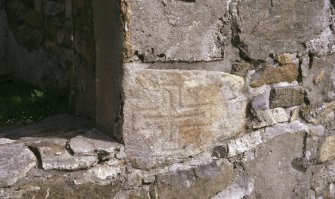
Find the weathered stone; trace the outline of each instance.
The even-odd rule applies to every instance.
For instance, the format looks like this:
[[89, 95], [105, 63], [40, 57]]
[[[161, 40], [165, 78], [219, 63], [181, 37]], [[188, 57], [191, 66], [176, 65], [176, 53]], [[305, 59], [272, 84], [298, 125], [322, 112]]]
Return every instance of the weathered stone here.
[[122, 190], [117, 193], [113, 199], [151, 199], [150, 188], [149, 186], [140, 186], [142, 187], [137, 187], [133, 189], [129, 190]]
[[232, 68], [232, 73], [236, 75], [242, 76], [246, 76], [246, 75], [248, 71], [248, 70], [252, 68], [252, 65], [248, 63], [244, 63], [237, 62], [233, 63]]
[[294, 170], [291, 166], [292, 161], [302, 156], [303, 152], [303, 145], [304, 133], [298, 133], [296, 134], [288, 134], [277, 137], [261, 146], [257, 150], [256, 157], [253, 161], [244, 163], [244, 167], [246, 172], [249, 177], [253, 179], [254, 183], [254, 196], [261, 198], [294, 198], [292, 194], [299, 180], [303, 175], [301, 171]]
[[137, 167], [148, 168], [170, 162], [176, 160], [180, 160], [197, 154], [209, 147], [213, 147], [223, 141], [238, 135], [243, 131], [245, 123], [246, 105], [246, 99], [242, 93], [244, 82], [241, 77], [219, 72], [171, 70], [153, 70], [127, 67], [123, 84], [125, 97], [124, 114], [123, 135], [126, 146], [126, 152], [128, 156]]
[[38, 151], [41, 157], [42, 165], [43, 169], [48, 170], [56, 169], [57, 170], [74, 170], [85, 169], [91, 166], [98, 161], [98, 157], [94, 155], [86, 155], [88, 156], [80, 155], [72, 155], [69, 151], [72, 149], [67, 148], [67, 139], [57, 138], [48, 139], [46, 138], [41, 138], [37, 140], [26, 144]]
[[281, 107], [286, 108], [300, 105], [304, 103], [304, 90], [299, 86], [286, 86], [284, 87], [274, 87], [271, 89], [270, 98], [270, 105], [271, 109]]
[[252, 179], [245, 175], [244, 173], [240, 172], [235, 178], [232, 184], [231, 184], [224, 190], [219, 193], [215, 196], [210, 199], [240, 199], [246, 197], [252, 193], [254, 187], [253, 184]]
[[319, 35], [328, 25], [328, 18], [324, 16], [328, 1], [323, 1], [295, 0], [291, 1], [281, 0], [276, 1], [258, 0], [249, 0], [247, 1], [239, 1], [237, 7], [239, 16], [236, 16], [236, 21], [239, 28], [240, 34], [239, 33], [240, 42], [239, 46], [248, 57], [258, 60], [258, 59], [265, 60], [270, 53], [278, 54], [283, 52], [294, 52], [304, 50], [302, 43], [305, 43]]
[[271, 84], [283, 82], [288, 82], [290, 83], [297, 80], [298, 74], [298, 69], [296, 65], [294, 64], [287, 64], [279, 67], [269, 66], [265, 67], [261, 73], [260, 77], [253, 81], [250, 85], [252, 87], [258, 87], [262, 86], [266, 84]]
[[224, 161], [217, 162], [187, 170], [158, 174], [156, 178], [155, 190], [159, 198], [182, 198], [187, 199], [200, 198], [208, 198], [212, 197], [220, 191], [225, 189], [227, 185], [231, 183], [234, 178], [233, 165], [226, 160], [222, 160]]
[[292, 63], [292, 55], [288, 53], [283, 53], [285, 54], [281, 54], [277, 56], [275, 56], [275, 60], [279, 62], [279, 63], [283, 65], [286, 64]]
[[11, 195], [21, 191], [19, 198], [31, 198], [42, 199], [46, 198], [61, 199], [68, 198], [79, 199], [83, 198], [98, 199], [113, 198], [121, 188], [119, 180], [113, 183], [114, 184], [102, 185], [97, 183], [91, 182], [81, 184], [77, 185], [70, 181], [67, 177], [63, 176], [56, 176], [45, 179], [45, 178], [40, 179], [38, 178], [26, 183], [22, 184], [15, 189], [11, 189]]
[[96, 129], [93, 129], [88, 131], [84, 134], [78, 136], [74, 138], [70, 139], [69, 144], [70, 148], [72, 149], [75, 154], [82, 155], [89, 155], [93, 156], [97, 154], [103, 155], [105, 157], [99, 157], [101, 158], [105, 158], [109, 159], [114, 157], [117, 152], [124, 146], [118, 143], [117, 143], [112, 139], [107, 136], [102, 134], [101, 132]]
[[330, 136], [326, 137], [322, 144], [320, 148], [318, 160], [321, 162], [325, 162], [331, 160], [335, 158], [335, 136]]
[[7, 187], [12, 185], [16, 183], [20, 179], [26, 176], [27, 172], [36, 165], [36, 158], [32, 152], [21, 143], [17, 144], [15, 142], [11, 144], [4, 144], [0, 145], [0, 149], [1, 153], [0, 158], [0, 187]]
[[319, 36], [311, 40], [306, 43], [306, 46], [309, 52], [316, 55], [320, 57], [327, 55], [332, 54], [335, 52], [335, 39], [333, 34], [333, 30], [330, 29], [332, 28], [327, 28], [321, 32]]
[[263, 135], [264, 131], [262, 130], [258, 130], [260, 131], [256, 131], [243, 136], [237, 139], [233, 140], [228, 143], [228, 157], [233, 157], [239, 154], [242, 154], [250, 150], [254, 149], [260, 144], [263, 142]]
[[270, 126], [279, 123], [286, 122], [290, 119], [289, 118], [284, 108], [276, 108], [274, 109], [260, 110], [256, 111], [257, 120], [253, 122], [253, 128], [256, 129], [261, 128], [266, 126]]
[[228, 10], [227, 2], [219, 0], [210, 1], [180, 1], [152, 0], [148, 1], [132, 0], [123, 0], [122, 6], [124, 21], [125, 19], [126, 40], [125, 49], [129, 59], [136, 54], [143, 57], [145, 62], [153, 62], [157, 60], [168, 61], [168, 60], [195, 61], [206, 61], [222, 59], [222, 46], [229, 35], [230, 29], [225, 23], [225, 14]]
[[300, 111], [303, 118], [310, 123], [317, 125], [320, 124], [327, 124], [327, 122], [329, 122], [334, 121], [335, 117], [334, 113], [335, 109], [335, 101], [333, 102], [327, 103], [323, 103], [322, 105], [314, 107], [314, 108], [311, 106], [305, 106], [301, 107]]
[[335, 100], [335, 65], [334, 63], [335, 59], [335, 55], [327, 56], [320, 58], [314, 57], [311, 66], [306, 72], [308, 74], [303, 79], [303, 85], [306, 91], [307, 95], [309, 101], [312, 106], [319, 106], [326, 101]]
[[25, 48], [29, 49], [27, 50], [32, 50], [37, 48], [41, 46], [43, 42], [43, 34], [40, 30], [32, 28], [26, 25], [22, 25], [18, 27], [17, 33], [16, 35], [18, 43]]
[[263, 110], [271, 109], [270, 108], [270, 102], [269, 102], [271, 87], [269, 86], [264, 86], [265, 89], [263, 91], [253, 98], [251, 104], [254, 111]]

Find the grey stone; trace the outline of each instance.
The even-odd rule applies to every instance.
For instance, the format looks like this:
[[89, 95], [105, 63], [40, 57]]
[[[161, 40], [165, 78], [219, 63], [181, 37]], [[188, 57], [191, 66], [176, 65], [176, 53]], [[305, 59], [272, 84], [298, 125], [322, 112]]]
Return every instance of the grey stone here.
[[0, 187], [7, 187], [12, 185], [22, 178], [26, 176], [27, 172], [36, 165], [36, 157], [24, 144], [20, 143], [13, 143], [9, 144], [4, 144], [0, 145], [0, 149], [1, 153], [0, 158]]
[[303, 104], [304, 102], [304, 90], [299, 86], [289, 86], [281, 87], [277, 86], [279, 87], [274, 87], [271, 89], [270, 96], [270, 108], [276, 108], [281, 107], [286, 108]]
[[222, 59], [222, 47], [225, 41], [229, 36], [230, 30], [229, 26], [225, 22], [225, 15], [229, 9], [226, 1], [217, 0], [211, 1], [192, 1], [152, 0], [148, 1], [132, 0], [124, 0], [123, 13], [126, 23], [126, 50], [129, 58], [136, 54], [144, 55], [144, 62], [153, 62], [157, 60], [168, 61], [168, 60], [181, 61], [206, 61]]
[[263, 142], [264, 130], [258, 130], [260, 131], [256, 131], [243, 136], [237, 139], [233, 140], [228, 143], [228, 157], [233, 157], [237, 155], [242, 154], [250, 150], [254, 149]]
[[289, 117], [286, 112], [285, 109], [281, 108], [277, 108], [273, 109], [261, 110], [256, 111], [257, 120], [253, 121], [253, 128], [256, 129], [264, 127], [273, 125], [278, 123], [287, 122], [289, 121]]
[[224, 190], [219, 193], [215, 196], [210, 199], [241, 199], [246, 197], [252, 193], [253, 189], [254, 188], [252, 179], [241, 172], [239, 172], [237, 176], [235, 178], [232, 184], [231, 184]]
[[244, 166], [246, 173], [249, 177], [253, 179], [254, 185], [254, 190], [253, 194], [259, 198], [294, 198], [292, 194], [297, 184], [302, 177], [304, 173], [293, 169], [291, 165], [292, 161], [302, 156], [303, 152], [303, 145], [304, 133], [299, 133], [295, 134], [288, 134], [277, 137], [261, 146], [257, 149], [256, 158], [252, 161], [244, 163]]
[[233, 169], [233, 165], [226, 160], [218, 162], [214, 162], [210, 164], [197, 167], [193, 169], [158, 174], [156, 178], [155, 190], [159, 198], [183, 198], [187, 199], [200, 198], [209, 198], [215, 196], [219, 191], [223, 190], [233, 181], [234, 177]]
[[317, 38], [311, 40], [306, 43], [307, 48], [310, 53], [320, 56], [324, 56], [329, 54], [333, 54], [335, 51], [335, 38], [334, 38], [332, 30], [330, 28], [326, 28]]
[[60, 138], [40, 138], [40, 139], [26, 143], [28, 145], [38, 151], [41, 157], [42, 165], [43, 169], [48, 170], [74, 170], [85, 169], [90, 167], [98, 161], [98, 157], [94, 155], [74, 155], [70, 153], [71, 149], [67, 149], [67, 140]]
[[301, 43], [305, 43], [317, 37], [328, 25], [328, 20], [325, 16], [328, 1], [323, 1], [295, 0], [291, 1], [281, 0], [277, 1], [257, 0], [250, 0], [246, 1], [239, 1], [237, 7], [239, 16], [236, 16], [236, 22], [239, 28], [240, 46], [245, 55], [253, 59], [258, 59], [265, 60], [270, 53], [279, 54], [286, 52], [294, 52], [303, 50]]
[[303, 78], [303, 85], [306, 91], [309, 101], [312, 106], [319, 106], [325, 101], [335, 100], [335, 63], [334, 65], [335, 58], [334, 54], [329, 56], [325, 56], [321, 58], [314, 57], [311, 67], [307, 71], [306, 69], [307, 76]]
[[219, 143], [236, 136], [240, 134], [244, 129], [246, 109], [246, 99], [242, 92], [244, 85], [244, 81], [241, 77], [219, 72], [194, 71], [174, 70], [157, 70], [126, 67], [124, 82], [124, 93], [125, 97], [123, 133], [126, 150], [128, 157], [136, 167], [144, 168], [148, 168], [184, 159], [197, 154], [210, 147], [214, 147]]
[[123, 146], [107, 136], [102, 134], [99, 130], [95, 129], [92, 129], [83, 134], [73, 138], [69, 140], [69, 145], [75, 154], [82, 155], [93, 155], [93, 156], [100, 153], [104, 153], [105, 158], [109, 158], [107, 159], [113, 158], [116, 154]]
[[265, 89], [262, 93], [258, 95], [253, 98], [251, 104], [254, 111], [262, 110], [266, 110], [270, 108], [270, 104], [269, 100], [270, 96], [270, 91], [271, 89], [268, 85], [267, 89]]

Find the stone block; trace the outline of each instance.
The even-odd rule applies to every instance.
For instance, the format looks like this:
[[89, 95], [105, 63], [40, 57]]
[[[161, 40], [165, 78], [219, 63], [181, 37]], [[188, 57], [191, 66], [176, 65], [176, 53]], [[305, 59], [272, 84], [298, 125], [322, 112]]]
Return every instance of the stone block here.
[[331, 160], [333, 160], [335, 157], [335, 136], [330, 136], [326, 138], [325, 139], [322, 144], [320, 148], [318, 160], [323, 163], [324, 162]]
[[181, 198], [185, 199], [204, 198], [210, 198], [214, 196], [219, 192], [224, 189], [232, 182], [234, 178], [233, 165], [226, 160], [215, 162], [209, 164], [186, 170], [163, 173], [156, 176], [156, 183], [155, 188], [158, 198]]
[[276, 108], [281, 107], [286, 108], [300, 105], [304, 103], [304, 90], [299, 86], [287, 86], [283, 87], [274, 87], [271, 89], [270, 98], [270, 108]]
[[296, 65], [294, 64], [287, 64], [279, 67], [269, 66], [265, 67], [261, 73], [258, 78], [258, 73], [255, 78], [255, 80], [251, 82], [250, 86], [253, 87], [258, 87], [262, 86], [266, 84], [271, 84], [283, 82], [287, 82], [291, 83], [297, 80], [298, 74], [298, 69]]
[[268, 142], [260, 146], [257, 150], [254, 161], [246, 162], [244, 165], [245, 171], [248, 176], [253, 179], [254, 185], [254, 195], [259, 196], [256, 198], [295, 198], [293, 193], [296, 186], [302, 176], [302, 172], [299, 171], [292, 168], [292, 162], [298, 158], [302, 157], [304, 144], [303, 146], [304, 133], [297, 133], [293, 134], [288, 134], [279, 136]]
[[335, 100], [335, 57], [334, 55], [331, 55], [320, 58], [315, 57], [312, 63], [311, 68], [306, 69], [306, 75], [303, 79], [303, 85], [306, 89], [307, 96], [312, 106], [319, 106], [325, 101]]
[[256, 129], [261, 128], [267, 126], [273, 125], [278, 123], [287, 122], [289, 119], [289, 117], [284, 108], [276, 108], [274, 109], [260, 110], [256, 111], [256, 115], [257, 117], [256, 121], [253, 122], [253, 128]]
[[1, 155], [0, 156], [0, 187], [7, 187], [12, 185], [16, 183], [20, 179], [26, 176], [27, 172], [36, 165], [36, 157], [24, 144], [20, 143], [15, 143], [13, 144], [0, 144]]
[[175, 70], [156, 70], [131, 67], [127, 66], [125, 70], [125, 75], [123, 84], [125, 101], [124, 108], [124, 115], [123, 134], [127, 155], [137, 167], [148, 168], [166, 163], [184, 159], [190, 156], [193, 156], [210, 147], [216, 146], [221, 142], [239, 135], [245, 129], [246, 99], [242, 92], [244, 88], [244, 82], [243, 78], [225, 73], [219, 72]]
[[240, 45], [247, 56], [253, 59], [258, 59], [265, 60], [270, 53], [279, 54], [283, 52], [294, 52], [303, 50], [301, 43], [305, 43], [317, 37], [328, 25], [328, 19], [324, 15], [326, 12], [328, 1], [293, 0], [292, 1], [280, 0], [276, 1], [258, 0], [248, 0], [246, 1], [239, 1], [237, 7], [239, 15], [237, 22], [240, 32]]
[[225, 20], [228, 9], [227, 2], [222, 0], [202, 1], [188, 1], [156, 0], [122, 0], [123, 17], [125, 21], [126, 39], [126, 53], [129, 59], [135, 55], [142, 56], [145, 62], [153, 62], [157, 60], [167, 61], [171, 60], [178, 61], [207, 61], [221, 59], [223, 58], [223, 51], [222, 47], [224, 44], [223, 40], [230, 34], [229, 24], [225, 24]]

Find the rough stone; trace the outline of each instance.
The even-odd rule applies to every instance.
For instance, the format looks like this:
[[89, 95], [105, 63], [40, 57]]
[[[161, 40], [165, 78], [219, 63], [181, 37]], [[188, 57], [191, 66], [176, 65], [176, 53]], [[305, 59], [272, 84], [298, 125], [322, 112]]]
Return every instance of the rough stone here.
[[126, 148], [126, 152], [128, 156], [137, 167], [148, 168], [169, 162], [174, 159], [183, 159], [197, 154], [209, 147], [213, 147], [218, 143], [238, 135], [243, 131], [245, 123], [246, 105], [246, 99], [242, 92], [245, 83], [241, 77], [219, 72], [194, 71], [172, 70], [155, 70], [136, 68], [126, 68], [124, 83], [124, 92], [125, 96], [123, 134]]
[[239, 1], [237, 7], [239, 15], [236, 20], [240, 31], [239, 36], [240, 42], [239, 46], [245, 55], [252, 59], [261, 60], [265, 60], [270, 53], [279, 54], [283, 52], [294, 52], [303, 50], [303, 46], [301, 44], [317, 37], [328, 25], [328, 21], [329, 19], [324, 16], [328, 1], [323, 1], [295, 0], [291, 1], [281, 0], [276, 1], [258, 0], [251, 0], [247, 1]]
[[49, 0], [45, 0], [43, 5], [44, 11], [45, 14], [50, 16], [54, 16], [65, 12], [65, 7], [64, 2], [60, 2]]
[[249, 69], [250, 70], [252, 67], [252, 65], [248, 63], [244, 63], [237, 62], [233, 63], [232, 68], [232, 73], [236, 75], [242, 76], [246, 76], [246, 75]]
[[183, 198], [188, 199], [199, 198], [200, 195], [203, 198], [209, 198], [215, 196], [219, 191], [223, 190], [232, 182], [234, 178], [233, 165], [226, 160], [219, 162], [214, 162], [210, 164], [197, 167], [193, 169], [174, 172], [163, 173], [157, 175], [156, 180], [155, 189], [157, 194], [159, 198]]
[[233, 140], [228, 143], [228, 157], [233, 157], [239, 154], [242, 154], [257, 147], [257, 146], [263, 142], [263, 137], [264, 131], [262, 130], [258, 130], [260, 131], [256, 131], [243, 136], [237, 139]]
[[[78, 185], [72, 183], [67, 177], [63, 176], [55, 176], [48, 178], [37, 178], [29, 182], [20, 184], [19, 186], [6, 190], [8, 198], [33, 198], [40, 199], [49, 198], [58, 199], [71, 198], [76, 199], [85, 198], [96, 199], [113, 198], [121, 188], [119, 180], [113, 183], [114, 184], [102, 185], [91, 182], [85, 183]], [[2, 193], [0, 190], [0, 197]], [[12, 197], [16, 195], [18, 197]]]
[[289, 53], [285, 53], [283, 54], [277, 55], [275, 56], [275, 60], [279, 62], [279, 63], [283, 65], [286, 64], [292, 63], [292, 55]]
[[261, 110], [256, 111], [257, 120], [253, 122], [253, 128], [256, 129], [261, 128], [266, 126], [270, 126], [275, 124], [289, 121], [289, 117], [286, 112], [285, 109], [281, 108], [277, 108], [273, 109]]
[[202, 1], [190, 1], [152, 0], [148, 1], [132, 0], [124, 0], [122, 5], [123, 11], [123, 17], [125, 18], [126, 42], [126, 50], [129, 58], [136, 54], [144, 57], [144, 62], [152, 62], [158, 60], [166, 61], [170, 60], [181, 61], [206, 61], [222, 59], [222, 46], [224, 46], [224, 40], [228, 38], [230, 30], [229, 26], [225, 22], [225, 15], [228, 10], [227, 1], [216, 0], [208, 2]]
[[307, 75], [303, 79], [303, 85], [306, 91], [307, 95], [309, 101], [312, 106], [317, 106], [321, 105], [325, 101], [335, 100], [335, 64], [334, 66], [335, 56], [333, 55], [327, 56], [320, 58], [314, 57], [310, 68], [306, 71]]
[[315, 107], [309, 106], [305, 106], [301, 107], [300, 111], [303, 118], [310, 123], [317, 125], [319, 124], [323, 124], [327, 127], [326, 123], [334, 121], [335, 115], [334, 116], [335, 106], [335, 101], [327, 103], [323, 103], [322, 105]]
[[261, 146], [257, 150], [255, 159], [250, 162], [246, 162], [244, 166], [246, 173], [254, 182], [254, 190], [253, 195], [259, 198], [294, 198], [292, 194], [299, 180], [303, 175], [303, 173], [292, 168], [291, 163], [297, 158], [301, 158], [303, 151], [303, 145], [304, 133], [298, 133], [296, 134], [288, 134], [277, 137]]
[[85, 169], [91, 166], [98, 161], [98, 157], [93, 155], [78, 155], [78, 156], [71, 154], [70, 148], [67, 148], [67, 140], [60, 138], [54, 138], [50, 139], [46, 138], [41, 138], [31, 142], [25, 143], [28, 145], [38, 151], [41, 157], [41, 165], [43, 169], [48, 170], [74, 170]]
[[298, 69], [296, 65], [294, 64], [287, 64], [279, 67], [269, 66], [265, 67], [261, 73], [259, 78], [257, 78], [249, 85], [252, 87], [258, 87], [262, 86], [266, 84], [271, 84], [283, 82], [288, 82], [290, 83], [297, 80], [298, 74]]
[[251, 194], [251, 193], [253, 190], [253, 184], [252, 179], [245, 175], [244, 173], [240, 172], [235, 178], [232, 184], [231, 184], [224, 190], [219, 193], [215, 196], [210, 199], [240, 199], [246, 197]]
[[269, 86], [264, 86], [264, 91], [260, 93], [252, 99], [252, 100], [251, 104], [254, 111], [263, 110], [265, 110], [270, 109], [270, 103], [269, 98], [270, 100], [270, 95], [271, 87]]
[[299, 86], [287, 86], [283, 87], [277, 86], [279, 87], [274, 87], [271, 89], [270, 96], [270, 108], [276, 108], [280, 107], [287, 108], [300, 105], [304, 103], [304, 90]]
[[32, 152], [21, 143], [17, 144], [13, 144], [4, 144], [0, 145], [0, 149], [1, 153], [0, 158], [0, 187], [6, 187], [10, 186], [14, 184], [20, 179], [26, 176], [27, 172], [36, 165], [36, 158]]
[[101, 154], [105, 153], [103, 158], [109, 158], [107, 159], [113, 158], [118, 151], [124, 146], [118, 143], [117, 143], [112, 139], [107, 136], [102, 134], [101, 132], [96, 129], [91, 129], [93, 130], [88, 131], [84, 134], [78, 136], [74, 138], [70, 139], [69, 144], [70, 148], [72, 149], [75, 154], [82, 155], [90, 155], [94, 156], [96, 154]]
[[330, 136], [326, 137], [322, 144], [320, 148], [318, 160], [321, 162], [325, 162], [331, 160], [335, 158], [335, 136]]

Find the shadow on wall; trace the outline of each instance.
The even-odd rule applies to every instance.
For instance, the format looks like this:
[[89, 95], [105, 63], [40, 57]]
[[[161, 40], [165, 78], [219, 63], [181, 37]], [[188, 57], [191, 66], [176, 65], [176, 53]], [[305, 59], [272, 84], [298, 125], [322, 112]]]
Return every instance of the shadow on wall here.
[[90, 0], [86, 1], [78, 0], [53, 1], [41, 0], [37, 1], [29, 0], [0, 0], [0, 74], [11, 73], [16, 77], [45, 89], [61, 89], [69, 91], [70, 107], [76, 114], [94, 119], [101, 130], [122, 141], [121, 125], [122, 119], [121, 115], [123, 64], [123, 40], [122, 23], [120, 9], [120, 1], [100, 0]]

